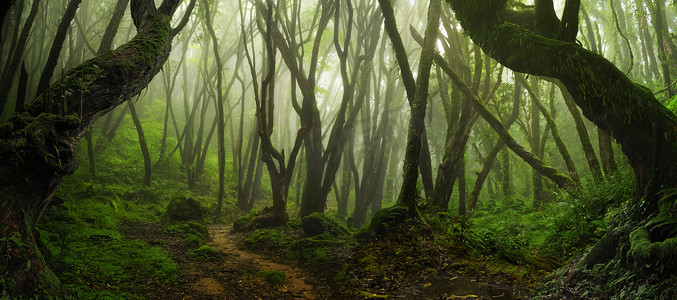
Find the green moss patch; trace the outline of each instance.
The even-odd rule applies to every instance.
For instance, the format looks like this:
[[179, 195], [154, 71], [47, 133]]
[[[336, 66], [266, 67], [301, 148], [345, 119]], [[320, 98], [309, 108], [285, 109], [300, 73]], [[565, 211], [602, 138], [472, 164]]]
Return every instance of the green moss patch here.
[[283, 248], [291, 242], [291, 237], [287, 236], [279, 230], [275, 229], [258, 229], [253, 232], [251, 236], [245, 240], [245, 245], [249, 248], [259, 250], [269, 249], [273, 248], [275, 249], [279, 249]]
[[348, 229], [344, 225], [340, 223], [336, 220], [322, 213], [313, 213], [309, 215], [302, 218], [302, 227], [305, 235], [309, 237], [315, 236], [320, 234], [327, 233], [335, 237], [348, 235], [349, 233]]
[[289, 280], [285, 274], [280, 272], [274, 271], [261, 271], [256, 273], [257, 276], [260, 277], [264, 278], [269, 284], [276, 286], [287, 284]]
[[221, 253], [217, 250], [207, 245], [203, 245], [198, 248], [191, 250], [187, 252], [187, 256], [192, 260], [201, 261], [208, 261], [217, 259], [221, 257]]

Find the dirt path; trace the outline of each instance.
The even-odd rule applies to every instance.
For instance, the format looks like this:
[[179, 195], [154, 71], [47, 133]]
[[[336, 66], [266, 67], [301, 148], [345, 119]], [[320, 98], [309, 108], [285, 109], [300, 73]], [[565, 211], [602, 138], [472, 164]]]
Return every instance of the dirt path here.
[[[279, 288], [279, 291], [288, 295], [293, 299], [321, 299], [322, 295], [318, 293], [312, 283], [314, 276], [307, 271], [296, 267], [278, 263], [263, 255], [246, 251], [239, 249], [237, 244], [231, 233], [232, 229], [232, 225], [210, 225], [208, 228], [212, 241], [207, 244], [213, 248], [222, 252], [228, 256], [226, 264], [243, 265], [252, 265], [258, 271], [276, 271], [285, 274], [289, 280], [287, 284]], [[195, 287], [200, 289], [205, 288], [214, 292], [218, 292], [222, 291], [218, 287], [214, 288], [214, 282], [208, 279], [204, 279], [197, 282]]]

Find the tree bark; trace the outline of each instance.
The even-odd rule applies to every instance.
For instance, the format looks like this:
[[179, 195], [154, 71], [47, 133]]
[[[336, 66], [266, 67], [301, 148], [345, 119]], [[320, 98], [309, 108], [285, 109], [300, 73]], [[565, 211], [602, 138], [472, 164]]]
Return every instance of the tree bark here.
[[220, 218], [225, 190], [225, 122], [222, 86], [222, 64], [218, 46], [218, 41], [211, 23], [212, 21], [210, 14], [210, 4], [206, 2], [202, 2], [205, 8], [206, 25], [212, 40], [213, 50], [217, 68], [217, 87], [216, 91], [217, 95], [217, 124], [218, 172], [219, 180], [217, 196], [216, 219]]

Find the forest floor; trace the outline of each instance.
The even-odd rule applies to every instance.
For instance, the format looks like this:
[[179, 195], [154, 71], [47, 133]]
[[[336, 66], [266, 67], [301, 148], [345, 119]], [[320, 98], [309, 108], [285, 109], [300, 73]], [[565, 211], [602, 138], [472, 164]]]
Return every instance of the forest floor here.
[[[527, 285], [509, 274], [490, 271], [490, 266], [439, 253], [438, 257], [433, 257], [426, 251], [416, 254], [429, 256], [412, 261], [411, 245], [393, 247], [388, 240], [377, 240], [357, 245], [346, 245], [331, 249], [332, 263], [321, 270], [315, 267], [302, 266], [299, 261], [285, 258], [283, 252], [269, 249], [263, 251], [248, 249], [244, 242], [255, 233], [251, 232], [233, 232], [231, 224], [208, 225], [210, 240], [206, 245], [221, 253], [216, 257], [202, 262], [188, 258], [186, 254], [191, 248], [185, 246], [182, 238], [167, 233], [155, 224], [147, 223], [127, 224], [126, 235], [130, 238], [140, 239], [152, 244], [162, 240], [162, 245], [182, 271], [176, 283], [168, 285], [153, 285], [141, 296], [156, 299], [374, 299], [387, 298], [410, 299], [528, 299], [531, 292]], [[284, 274], [285, 282], [272, 282], [265, 276], [266, 272]], [[336, 285], [336, 272], [345, 278]], [[427, 250], [437, 251], [436, 246], [430, 245]], [[411, 269], [421, 268], [420, 272]]]
[[[160, 239], [164, 241], [164, 247], [168, 252], [170, 256], [180, 267], [181, 273], [175, 284], [168, 286], [158, 285], [149, 290], [145, 297], [156, 299], [326, 299], [330, 297], [330, 289], [318, 275], [294, 265], [288, 261], [244, 250], [241, 245], [246, 237], [245, 233], [232, 233], [232, 224], [209, 225], [208, 229], [211, 240], [205, 244], [221, 253], [217, 257], [203, 261], [190, 260], [186, 255], [190, 249], [184, 245], [183, 239], [163, 232], [162, 228], [154, 224], [137, 223], [129, 225], [129, 229], [126, 233], [132, 238], [137, 238], [151, 243]], [[272, 283], [266, 281], [265, 274], [270, 271], [283, 273], [288, 281], [281, 283], [276, 282]]]

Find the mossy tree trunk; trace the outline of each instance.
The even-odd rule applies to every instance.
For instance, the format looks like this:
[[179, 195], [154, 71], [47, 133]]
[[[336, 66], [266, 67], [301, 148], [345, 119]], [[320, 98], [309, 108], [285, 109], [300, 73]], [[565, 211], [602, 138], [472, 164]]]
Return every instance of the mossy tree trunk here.
[[26, 107], [26, 112], [13, 116], [8, 123], [0, 125], [0, 160], [4, 162], [0, 172], [0, 227], [0, 286], [13, 298], [40, 295], [55, 298], [64, 298], [63, 289], [59, 281], [45, 264], [43, 257], [35, 245], [33, 228], [65, 175], [71, 174], [76, 168], [74, 145], [85, 133], [88, 127], [98, 118], [141, 92], [158, 72], [170, 53], [173, 36], [170, 25], [171, 18], [181, 0], [166, 0], [158, 7], [150, 0], [131, 1], [131, 14], [138, 33], [131, 41], [114, 51], [110, 51], [91, 59], [69, 71]]
[[[677, 187], [677, 117], [658, 101], [650, 90], [634, 83], [621, 71], [602, 56], [583, 48], [566, 37], [535, 33], [535, 19], [539, 17], [533, 11], [517, 12], [507, 8], [505, 0], [490, 1], [448, 0], [462, 26], [474, 41], [495, 59], [515, 71], [559, 79], [572, 95], [573, 99], [582, 110], [584, 115], [599, 127], [608, 132], [618, 141], [634, 170], [636, 178], [636, 199], [631, 208], [636, 219], [642, 219], [657, 211], [661, 201], [674, 201], [677, 195], [664, 194], [664, 189]], [[564, 21], [560, 22], [560, 28], [578, 27], [578, 18], [568, 18], [566, 13]]]

